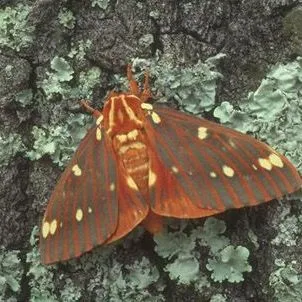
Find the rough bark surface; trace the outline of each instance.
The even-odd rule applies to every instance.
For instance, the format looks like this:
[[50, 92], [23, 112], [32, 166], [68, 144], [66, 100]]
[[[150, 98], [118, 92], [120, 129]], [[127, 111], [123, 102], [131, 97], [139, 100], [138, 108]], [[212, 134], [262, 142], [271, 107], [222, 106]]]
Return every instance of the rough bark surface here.
[[[92, 44], [83, 61], [83, 66], [98, 66], [102, 71], [102, 85], [94, 90], [94, 100], [101, 100], [109, 88], [109, 78], [115, 73], [123, 74], [127, 63], [134, 57], [153, 58], [158, 50], [169, 56], [175, 65], [187, 66], [196, 64], [198, 60], [204, 60], [219, 53], [227, 54], [219, 66], [224, 77], [218, 84], [217, 103], [227, 100], [235, 102], [243, 98], [250, 91], [255, 90], [271, 65], [280, 62], [286, 62], [298, 54], [297, 48], [293, 47], [289, 33], [284, 31], [284, 18], [290, 11], [298, 6], [300, 1], [289, 0], [271, 1], [210, 0], [206, 1], [187, 1], [161, 0], [139, 1], [135, 0], [119, 1], [110, 1], [105, 11], [92, 6], [90, 1], [78, 0], [44, 0], [27, 2], [31, 6], [28, 23], [35, 27], [32, 44], [18, 51], [6, 46], [1, 45], [0, 62], [0, 69], [5, 70], [9, 64], [11, 77], [1, 72], [0, 77], [0, 134], [6, 138], [11, 131], [19, 134], [26, 148], [31, 149], [33, 142], [31, 131], [33, 126], [44, 124], [67, 110], [73, 112], [70, 103], [51, 102], [43, 108], [37, 109], [38, 102], [32, 106], [26, 107], [15, 101], [15, 95], [22, 90], [31, 89], [35, 94], [39, 93], [38, 82], [43, 79], [52, 59], [56, 56], [64, 56], [70, 51], [71, 43], [84, 39], [90, 39]], [[30, 277], [26, 275], [28, 267], [25, 263], [26, 254], [30, 248], [29, 241], [32, 228], [40, 222], [48, 198], [61, 171], [47, 156], [35, 161], [29, 160], [22, 152], [17, 154], [6, 164], [1, 166], [0, 177], [0, 245], [9, 250], [16, 249], [21, 251], [20, 256], [24, 265], [24, 273], [18, 300], [27, 302], [30, 298]], [[275, 251], [269, 243], [276, 235], [272, 225], [278, 210], [277, 201], [255, 208], [228, 212], [219, 216], [228, 223], [228, 235], [232, 242], [244, 243], [246, 235], [250, 229], [258, 236], [259, 249], [253, 251], [250, 262], [253, 268], [242, 283], [236, 284], [212, 282], [211, 287], [198, 292], [189, 286], [181, 286], [169, 280], [163, 293], [166, 301], [210, 301], [211, 296], [219, 291], [229, 298], [225, 301], [274, 301], [274, 294], [268, 285], [268, 277], [272, 271], [275, 259]], [[125, 250], [118, 256], [121, 260], [130, 262], [142, 255], [147, 256], [153, 264], [158, 261], [156, 254], [149, 251], [154, 247], [151, 239], [146, 235], [133, 247]], [[76, 19], [74, 27], [68, 31], [58, 21], [58, 13], [64, 7], [71, 11]], [[86, 283], [90, 276], [80, 275], [69, 270], [68, 266], [56, 272], [56, 283], [60, 284], [59, 277], [61, 273], [69, 275], [71, 279]], [[154, 41], [147, 47], [138, 41], [147, 34], [153, 34]], [[300, 245], [290, 250], [294, 259], [299, 257], [302, 246], [300, 241]], [[99, 301], [90, 294], [83, 293], [81, 301]], [[163, 279], [168, 280], [167, 275], [163, 270], [164, 263], [157, 263]], [[0, 1], [1, 8], [14, 5], [5, 1]], [[288, 257], [286, 249], [280, 252]]]

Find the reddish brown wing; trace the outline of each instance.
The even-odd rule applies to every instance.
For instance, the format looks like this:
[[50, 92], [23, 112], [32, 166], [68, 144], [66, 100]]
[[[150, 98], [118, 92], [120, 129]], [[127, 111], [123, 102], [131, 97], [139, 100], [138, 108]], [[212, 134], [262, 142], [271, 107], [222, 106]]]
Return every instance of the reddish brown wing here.
[[133, 189], [129, 188], [129, 186], [126, 182], [127, 175], [123, 165], [119, 162], [118, 171], [118, 184], [119, 182], [118, 190], [118, 201], [119, 199], [118, 208], [118, 218], [117, 227], [114, 233], [108, 240], [106, 243], [110, 243], [119, 239], [126, 235], [146, 217], [149, 211], [149, 206], [144, 198], [138, 190]]
[[249, 136], [211, 122], [174, 110], [157, 106], [153, 108], [160, 118], [153, 119], [151, 113], [147, 119], [146, 130], [150, 145], [151, 170], [157, 175], [156, 184], [150, 187], [150, 193], [151, 207], [154, 212], [160, 215], [178, 217], [199, 217], [211, 215], [228, 209], [254, 205], [280, 197], [286, 194], [298, 190], [302, 184], [300, 176], [294, 167], [284, 156], [279, 154], [268, 146]]
[[128, 233], [146, 216], [147, 208], [139, 194], [132, 191], [125, 183], [125, 173], [117, 163], [109, 140], [103, 130], [96, 126], [91, 129], [81, 143], [71, 161], [59, 180], [52, 194], [43, 219], [40, 240], [40, 247], [42, 262], [47, 264], [70, 259], [78, 256], [98, 245], [105, 243], [108, 239], [112, 241]]

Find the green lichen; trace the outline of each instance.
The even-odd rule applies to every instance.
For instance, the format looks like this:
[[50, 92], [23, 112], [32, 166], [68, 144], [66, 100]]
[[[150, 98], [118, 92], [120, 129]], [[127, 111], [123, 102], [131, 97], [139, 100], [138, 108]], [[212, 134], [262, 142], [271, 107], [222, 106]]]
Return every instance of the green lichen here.
[[71, 11], [66, 8], [62, 8], [59, 13], [58, 17], [59, 21], [60, 24], [69, 29], [73, 29], [75, 25], [76, 19]]
[[162, 292], [164, 288], [160, 280], [158, 271], [155, 266], [151, 264], [149, 260], [145, 257], [138, 259], [130, 264], [121, 263], [116, 260], [116, 252], [114, 246], [108, 246], [94, 251], [89, 255], [82, 257], [81, 266], [77, 265], [77, 270], [83, 270], [83, 273], [88, 272], [93, 276], [88, 283], [87, 291], [91, 296], [92, 301], [100, 302], [103, 301], [113, 302], [118, 301], [137, 301], [158, 302], [165, 301]]
[[75, 98], [77, 96], [76, 95], [81, 98], [91, 99], [92, 98], [93, 88], [97, 85], [99, 84], [100, 80], [101, 73], [100, 69], [96, 67], [93, 67], [89, 69], [90, 70], [80, 72], [78, 83], [78, 89], [76, 90], [74, 89], [72, 94]]
[[20, 291], [21, 287], [21, 280], [23, 272], [23, 268], [20, 260], [18, 256], [19, 251], [13, 250], [7, 250], [3, 247], [0, 247], [0, 301], [17, 301], [16, 297]]
[[202, 264], [209, 270], [213, 272], [211, 276], [214, 281], [219, 281], [226, 280], [230, 282], [238, 282], [243, 281], [242, 273], [251, 271], [251, 266], [246, 262], [250, 252], [244, 247], [239, 246], [237, 247], [230, 245], [230, 241], [227, 237], [223, 235], [226, 229], [225, 222], [211, 217], [206, 220], [203, 227], [198, 227], [191, 230], [189, 235], [182, 230], [177, 232], [164, 232], [153, 237], [156, 243], [155, 251], [162, 257], [167, 259], [168, 263], [165, 268], [172, 280], [176, 280], [178, 283], [185, 284], [194, 283], [196, 290], [209, 285], [209, 283], [202, 271], [200, 260], [200, 254], [197, 249], [197, 246], [204, 246], [209, 248], [209, 257], [208, 262]]
[[5, 166], [9, 164], [11, 160], [16, 154], [24, 151], [25, 149], [24, 144], [23, 146], [22, 140], [20, 135], [16, 133], [9, 133], [9, 134], [5, 136], [0, 135], [0, 166]]
[[71, 43], [71, 49], [68, 54], [67, 56], [72, 59], [77, 60], [75, 61], [79, 62], [83, 61], [87, 51], [91, 48], [92, 44], [92, 41], [88, 39], [86, 40], [80, 40], [77, 42], [76, 43], [74, 42]]
[[52, 124], [45, 126], [40, 127], [34, 126], [32, 131], [35, 141], [34, 140], [33, 150], [27, 152], [27, 156], [32, 160], [36, 160], [40, 159], [43, 155], [49, 155], [54, 162], [60, 166], [66, 165], [69, 160], [74, 152], [77, 146], [86, 133], [89, 125], [88, 120], [90, 120], [89, 116], [82, 114], [71, 114], [62, 124], [58, 125], [59, 124], [54, 125]]
[[0, 47], [7, 47], [17, 51], [29, 46], [33, 40], [33, 35], [34, 27], [28, 24], [28, 19], [31, 8], [29, 5], [19, 4], [14, 7], [7, 7], [4, 9], [0, 9]]
[[25, 107], [31, 104], [33, 100], [33, 94], [32, 89], [26, 89], [21, 91], [16, 95], [15, 100], [19, 103], [20, 103], [22, 107]]
[[210, 302], [227, 302], [227, 299], [224, 295], [220, 294], [216, 294], [212, 296], [210, 300]]
[[222, 282], [224, 279], [231, 283], [244, 281], [242, 273], [251, 271], [251, 266], [248, 264], [247, 259], [249, 255], [249, 251], [244, 247], [240, 246], [236, 247], [230, 244], [230, 239], [223, 235], [226, 230], [226, 225], [224, 221], [211, 217], [205, 221], [203, 228], [197, 228], [194, 232], [200, 240], [201, 245], [209, 247], [210, 253], [210, 257], [205, 268], [212, 272], [211, 276], [214, 281]]
[[138, 42], [141, 47], [146, 48], [150, 47], [150, 45], [154, 43], [154, 38], [152, 34], [146, 34], [144, 35], [140, 38]]
[[160, 12], [156, 9], [154, 10], [152, 10], [149, 14], [150, 17], [156, 20], [158, 20], [160, 16]]
[[43, 90], [47, 99], [51, 99], [55, 96], [60, 96], [63, 100], [87, 98], [88, 100], [92, 95], [93, 89], [95, 85], [99, 83], [101, 73], [99, 68], [93, 67], [87, 70], [80, 72], [75, 81], [74, 80], [74, 71], [69, 62], [63, 58], [59, 57], [55, 57], [51, 62], [51, 67], [52, 71], [47, 73], [47, 77], [37, 85]]
[[295, 261], [289, 264], [287, 264], [282, 261], [276, 260], [275, 262], [278, 267], [278, 269], [271, 273], [269, 279], [269, 283], [272, 289], [273, 289], [274, 301], [279, 302], [294, 302], [301, 301], [302, 295], [302, 274], [297, 271], [294, 267], [295, 265]]
[[73, 77], [74, 72], [72, 68], [68, 62], [63, 58], [56, 56], [51, 62], [51, 67], [52, 71], [46, 73], [48, 77], [40, 83], [38, 83], [38, 87], [43, 89], [47, 99], [51, 99], [55, 94], [59, 94], [63, 96], [63, 98], [67, 98], [70, 92], [70, 87], [68, 83]]
[[38, 302], [43, 301], [52, 302], [56, 301], [55, 292], [56, 289], [53, 280], [54, 272], [55, 270], [49, 267], [42, 265], [40, 261], [40, 255], [39, 251], [37, 247], [38, 239], [38, 229], [39, 228], [35, 227], [32, 232], [31, 236], [30, 241], [32, 247], [31, 251], [27, 253], [27, 258], [26, 262], [30, 265], [29, 271], [28, 271], [27, 275], [30, 279], [29, 283], [30, 287], [30, 294], [31, 298], [30, 300], [34, 302]]
[[236, 283], [240, 282], [244, 280], [243, 276], [243, 272], [252, 272], [252, 267], [248, 263], [249, 252], [247, 248], [241, 246], [235, 247], [230, 245], [225, 248], [218, 253], [220, 254], [216, 254], [216, 257], [208, 260], [208, 264], [206, 266], [208, 270], [212, 271], [211, 277], [215, 281], [221, 282], [227, 280], [232, 283]]
[[51, 62], [51, 67], [54, 72], [55, 77], [60, 81], [62, 82], [66, 82], [70, 81], [73, 77], [73, 74], [74, 72], [72, 68], [68, 62], [63, 58], [58, 57], [56, 56]]
[[288, 247], [297, 245], [297, 239], [298, 241], [301, 236], [302, 232], [302, 215], [298, 216], [294, 215], [289, 215], [278, 224], [278, 235], [272, 240], [272, 244], [276, 245], [277, 246], [284, 245]]
[[[177, 101], [181, 109], [196, 114], [209, 111], [213, 109], [215, 105], [216, 88], [217, 82], [222, 76], [217, 70], [217, 66], [219, 62], [225, 55], [223, 54], [219, 54], [206, 60], [204, 63], [200, 61], [192, 67], [174, 67], [175, 64], [167, 59], [157, 54], [156, 58], [151, 60], [136, 58], [132, 61], [133, 70], [138, 70], [136, 78], [142, 78], [143, 74], [143, 70], [148, 70], [151, 75], [155, 78], [153, 86], [157, 89], [154, 93], [155, 94], [158, 102], [166, 102], [169, 100]], [[123, 90], [126, 86], [125, 77], [120, 77], [119, 75], [114, 78], [114, 84], [121, 86]], [[147, 36], [143, 38], [149, 37], [149, 42], [151, 41], [151, 37]]]
[[220, 250], [221, 250], [230, 244], [230, 239], [223, 235], [226, 230], [226, 225], [224, 221], [211, 217], [207, 219], [206, 220], [203, 227], [204, 228], [198, 228], [194, 230], [194, 235], [201, 240], [200, 244], [204, 246], [206, 246], [210, 248], [210, 252], [214, 255]]
[[178, 283], [183, 284], [190, 284], [190, 282], [199, 280], [200, 282], [202, 277], [203, 278], [202, 283], [203, 281], [203, 286], [207, 286], [209, 284], [205, 276], [202, 275], [200, 271], [199, 262], [197, 258], [192, 255], [188, 254], [180, 254], [173, 262], [166, 265], [166, 271], [169, 272], [169, 275], [172, 280], [177, 280]]
[[[69, 262], [61, 264], [61, 271], [56, 265], [48, 266], [42, 265], [40, 261], [40, 256], [38, 248], [38, 228], [34, 227], [30, 241], [32, 249], [27, 255], [27, 262], [29, 266], [28, 276], [30, 279], [30, 301], [39, 302], [50, 302], [61, 301], [74, 302], [83, 300], [83, 294], [85, 291], [85, 301], [96, 301], [117, 302], [115, 301], [160, 302], [165, 301], [162, 294], [164, 286], [160, 279], [159, 273], [156, 267], [145, 257], [143, 257], [127, 264], [117, 261], [116, 245], [104, 246]], [[91, 276], [86, 285], [78, 280], [78, 275], [89, 275]], [[76, 272], [76, 274], [68, 274], [68, 272]]]
[[30, 287], [30, 301], [35, 302], [51, 302], [62, 301], [73, 302], [80, 301], [81, 297], [82, 297], [81, 288], [77, 287], [71, 279], [63, 275], [61, 275], [63, 282], [60, 282], [60, 291], [57, 287], [54, 280], [58, 270], [56, 266], [46, 266], [41, 264], [40, 259], [40, 254], [38, 248], [38, 234], [39, 232], [38, 227], [34, 227], [31, 235], [30, 242], [32, 249], [31, 251], [27, 253], [27, 258], [26, 262], [29, 264], [29, 269], [27, 274], [30, 279], [29, 283]]
[[294, 164], [298, 169], [302, 169], [302, 150], [300, 147], [302, 143], [302, 105], [301, 101], [302, 89], [302, 58], [298, 58], [294, 61], [286, 64], [276, 64], [271, 70], [255, 92], [249, 93], [247, 100], [239, 105], [236, 109], [229, 102], [224, 102], [214, 110], [214, 116], [220, 119], [221, 123], [241, 131], [245, 133], [250, 132], [259, 138], [266, 141], [271, 146], [287, 156]]
[[177, 101], [181, 107], [185, 110], [195, 114], [202, 112], [209, 111], [214, 108], [215, 102], [217, 80], [222, 77], [220, 73], [217, 70], [216, 66], [219, 61], [224, 55], [220, 54], [215, 57], [210, 58], [203, 63], [199, 61], [198, 63], [191, 67], [173, 68], [164, 64], [159, 64], [153, 68], [156, 78], [154, 85], [158, 89], [158, 93], [162, 96], [159, 101], [165, 101], [169, 99], [173, 99]]
[[196, 242], [194, 234], [190, 236], [181, 231], [177, 232], [164, 232], [154, 236], [154, 240], [156, 243], [155, 251], [162, 257], [172, 261], [166, 265], [165, 269], [169, 274], [170, 278], [182, 284], [188, 284], [193, 281], [195, 281], [204, 276], [201, 274], [199, 264], [198, 257], [198, 253], [195, 253]]
[[82, 295], [82, 291], [84, 291], [71, 280], [72, 279], [66, 278], [65, 280], [63, 289], [61, 290], [59, 295], [60, 297], [60, 301], [68, 302], [72, 302], [81, 301]]
[[164, 232], [160, 233], [154, 236], [154, 239], [157, 245], [156, 244], [155, 250], [161, 257], [169, 259], [177, 255], [184, 255], [192, 253], [196, 245], [196, 242], [189, 236], [183, 232], [179, 231], [181, 232], [170, 232], [172, 233]]
[[110, 2], [110, 0], [91, 0], [91, 6], [94, 7], [96, 6], [104, 10], [106, 10]]

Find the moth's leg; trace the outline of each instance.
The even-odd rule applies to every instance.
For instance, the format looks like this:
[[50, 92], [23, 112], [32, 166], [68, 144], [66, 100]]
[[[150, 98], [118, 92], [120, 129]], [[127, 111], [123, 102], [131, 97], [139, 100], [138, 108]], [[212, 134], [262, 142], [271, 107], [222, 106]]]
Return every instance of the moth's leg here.
[[152, 98], [152, 95], [149, 83], [149, 72], [147, 71], [145, 71], [144, 78], [144, 85], [143, 90], [140, 97], [143, 102], [145, 102], [149, 99]]
[[141, 223], [142, 226], [149, 232], [154, 235], [155, 234], [160, 233], [164, 228], [164, 217], [156, 214], [150, 210], [147, 216]]
[[132, 67], [131, 64], [128, 64], [127, 69], [127, 76], [129, 83], [129, 89], [130, 93], [131, 93], [138, 96], [140, 93], [139, 87], [137, 81], [134, 79], [132, 71]]
[[90, 101], [86, 100], [81, 100], [80, 102], [83, 107], [89, 112], [93, 115], [93, 117], [97, 118], [101, 115], [103, 114], [99, 111], [93, 108], [89, 105]]

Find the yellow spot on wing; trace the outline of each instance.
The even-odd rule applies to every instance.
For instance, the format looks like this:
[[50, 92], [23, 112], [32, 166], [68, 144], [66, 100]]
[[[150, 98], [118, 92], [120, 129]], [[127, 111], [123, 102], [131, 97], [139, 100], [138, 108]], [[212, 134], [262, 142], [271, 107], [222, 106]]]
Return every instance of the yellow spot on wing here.
[[174, 173], [178, 173], [179, 171], [177, 167], [176, 166], [172, 166], [171, 168]]
[[77, 164], [73, 166], [72, 169], [74, 175], [77, 176], [81, 176], [82, 175], [82, 171], [79, 166], [78, 164]]
[[88, 213], [92, 213], [92, 208], [90, 207], [88, 207]]
[[159, 124], [161, 122], [161, 118], [160, 117], [156, 112], [152, 112], [151, 115], [151, 117], [153, 121], [155, 124]]
[[141, 106], [142, 109], [147, 110], [153, 110], [153, 108], [152, 104], [148, 103], [142, 103]]
[[216, 178], [217, 176], [217, 174], [216, 173], [212, 171], [211, 173], [210, 171], [210, 175], [212, 178]]
[[252, 166], [254, 170], [258, 170], [257, 166], [253, 164]]
[[103, 120], [103, 115], [102, 114], [97, 118], [96, 123], [96, 125], [99, 126]]
[[203, 127], [199, 127], [198, 130], [198, 138], [202, 140], [206, 138], [208, 134], [207, 133], [207, 128]]
[[149, 187], [153, 186], [156, 182], [157, 176], [150, 168], [149, 170]]
[[102, 133], [100, 128], [98, 127], [96, 130], [96, 139], [99, 141], [101, 141], [102, 137]]
[[44, 239], [47, 238], [48, 235], [50, 230], [50, 224], [46, 221], [45, 221], [42, 226], [42, 235]]
[[127, 183], [130, 188], [134, 190], [138, 191], [138, 188], [136, 184], [131, 176], [128, 176], [126, 180], [127, 180]]
[[79, 223], [83, 218], [83, 213], [82, 209], [77, 209], [75, 219], [76, 217], [76, 219]]
[[260, 166], [265, 169], [270, 171], [272, 169], [272, 165], [270, 161], [267, 159], [263, 158], [259, 158], [258, 161]]
[[112, 183], [110, 185], [110, 191], [114, 191], [115, 189], [115, 185], [116, 184]]
[[233, 140], [231, 139], [230, 138], [229, 143], [231, 146], [231, 147], [236, 148], [237, 147]]
[[269, 160], [272, 165], [277, 167], [282, 168], [284, 165], [281, 158], [277, 155], [273, 153], [269, 155]]
[[233, 177], [235, 172], [234, 171], [232, 168], [226, 165], [225, 164], [222, 168], [224, 174], [229, 177]]
[[50, 233], [51, 235], [55, 234], [57, 227], [57, 220], [55, 219], [51, 222], [50, 227]]

